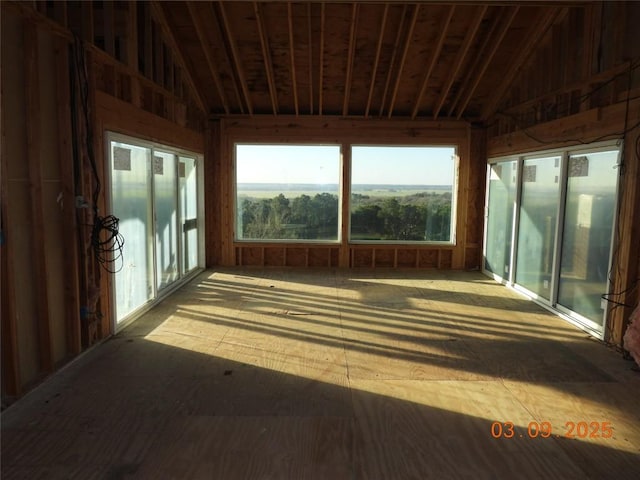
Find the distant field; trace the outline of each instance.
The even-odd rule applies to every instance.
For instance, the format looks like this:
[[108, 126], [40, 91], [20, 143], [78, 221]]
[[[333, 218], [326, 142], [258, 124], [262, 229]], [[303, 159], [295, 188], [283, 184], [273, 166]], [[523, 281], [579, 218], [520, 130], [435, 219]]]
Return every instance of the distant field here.
[[[353, 193], [375, 197], [394, 197], [407, 196], [422, 193], [426, 193], [443, 194], [451, 191], [438, 188], [431, 188], [427, 187], [424, 189], [401, 189], [387, 188], [375, 189], [371, 188], [354, 190]], [[271, 190], [239, 190], [237, 195], [241, 198], [271, 198], [275, 197], [281, 192], [285, 197], [290, 199], [298, 197], [302, 195], [306, 195], [313, 197], [320, 192], [316, 190], [298, 190], [284, 191], [280, 192]], [[336, 196], [338, 192], [327, 192]]]

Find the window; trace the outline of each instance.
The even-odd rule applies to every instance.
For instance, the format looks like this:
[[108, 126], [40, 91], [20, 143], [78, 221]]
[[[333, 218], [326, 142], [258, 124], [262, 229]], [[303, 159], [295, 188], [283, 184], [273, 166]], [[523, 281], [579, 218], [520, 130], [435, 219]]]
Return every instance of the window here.
[[271, 145], [237, 144], [236, 153], [236, 240], [261, 240], [334, 241], [339, 240], [341, 156], [340, 147], [335, 145]]
[[454, 205], [457, 159], [455, 147], [363, 146], [352, 146], [351, 166], [350, 240], [354, 242], [378, 241], [383, 242], [431, 242], [454, 243]]

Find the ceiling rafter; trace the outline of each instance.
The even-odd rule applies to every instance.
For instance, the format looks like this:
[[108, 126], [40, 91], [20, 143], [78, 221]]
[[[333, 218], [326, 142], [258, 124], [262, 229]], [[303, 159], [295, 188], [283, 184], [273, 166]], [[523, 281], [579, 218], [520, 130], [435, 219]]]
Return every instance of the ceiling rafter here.
[[365, 119], [368, 117], [372, 100], [377, 72], [384, 36], [385, 29], [388, 15], [389, 4], [385, 3], [380, 29], [380, 36], [379, 36], [376, 50], [376, 54], [372, 73], [370, 85], [368, 98], [364, 115]]
[[224, 6], [224, 2], [219, 2], [218, 4], [225, 34], [229, 44], [234, 65], [241, 87], [246, 105], [250, 115], [253, 115], [253, 109], [250, 97], [247, 83], [244, 76], [238, 53], [236, 44], [232, 34], [228, 19]]
[[498, 105], [506, 90], [514, 80], [516, 75], [532, 53], [542, 37], [559, 17], [567, 12], [567, 8], [559, 8], [554, 10], [548, 10], [537, 23], [533, 25], [528, 33], [524, 36], [525, 40], [521, 48], [518, 49], [518, 53], [510, 64], [509, 70], [503, 75], [501, 84], [494, 91], [493, 95], [489, 98], [484, 107], [480, 119], [485, 120], [490, 116], [496, 112]]
[[314, 110], [313, 105], [313, 65], [312, 44], [313, 36], [312, 32], [311, 7], [311, 3], [307, 3], [307, 8], [308, 30], [308, 58], [309, 86], [309, 106], [310, 114], [313, 114]]
[[295, 50], [293, 33], [292, 4], [287, 1], [288, 32], [289, 36], [290, 61], [291, 67], [292, 87], [294, 99], [294, 103], [295, 115], [298, 116], [299, 114], [299, 105], [297, 89], [296, 73], [295, 60]]
[[382, 116], [384, 112], [384, 107], [386, 100], [387, 95], [393, 72], [393, 68], [403, 29], [407, 9], [407, 5], [405, 4], [402, 12], [393, 49], [386, 80], [379, 111], [379, 117], [383, 117]]
[[160, 27], [165, 41], [169, 47], [174, 52], [175, 60], [184, 73], [184, 78], [197, 104], [204, 112], [208, 112], [208, 110], [198, 88], [196, 86], [191, 70], [187, 65], [185, 58], [179, 47], [179, 43], [177, 42], [169, 25], [161, 3], [155, 0], [151, 2], [152, 16], [154, 16]]
[[320, 37], [319, 67], [319, 100], [318, 105], [319, 111], [319, 115], [322, 115], [323, 109], [323, 85], [324, 63], [324, 43], [325, 21], [325, 3], [321, 3], [321, 14]]
[[402, 79], [402, 74], [409, 49], [411, 45], [411, 40], [417, 19], [420, 7], [420, 4], [416, 4], [414, 8], [413, 14], [407, 35], [403, 51], [398, 70], [397, 76], [388, 112], [388, 118], [391, 118], [395, 104], [400, 83]]
[[357, 3], [353, 3], [352, 8], [351, 22], [350, 29], [349, 46], [347, 62], [347, 70], [345, 84], [345, 92], [343, 106], [343, 116], [348, 115], [349, 100], [352, 80], [352, 75], [356, 43], [356, 37], [358, 18], [358, 11], [359, 7]]
[[274, 73], [269, 44], [268, 36], [261, 9], [260, 4], [253, 2], [254, 11], [256, 16], [256, 20], [261, 44], [265, 69], [272, 107], [274, 116], [278, 114], [278, 109], [277, 94], [274, 82]]
[[459, 51], [453, 68], [446, 84], [441, 93], [441, 95], [434, 112], [433, 118], [437, 119], [440, 112], [449, 94], [451, 88], [466, 57], [476, 35], [483, 18], [488, 8], [488, 5], [482, 5], [477, 15], [475, 15], [472, 24], [467, 32], [467, 34]]
[[485, 37], [475, 56], [473, 61], [467, 71], [466, 75], [459, 88], [451, 104], [448, 112], [448, 116], [451, 116], [461, 97], [466, 92], [471, 81], [477, 77], [476, 72], [490, 44], [491, 44], [496, 31], [501, 24], [507, 10], [501, 9], [499, 13], [495, 17], [488, 33]]
[[[503, 22], [501, 27], [492, 43], [491, 48], [487, 54], [479, 55], [478, 58], [482, 58], [484, 63], [479, 70], [474, 69], [474, 80], [458, 110], [456, 118], [460, 119], [470, 101], [473, 94], [478, 86], [480, 81], [487, 69], [504, 38], [515, 17], [519, 10], [518, 6], [514, 7], [510, 7], [509, 12], [505, 14], [506, 18]], [[486, 39], [493, 38], [493, 35], [488, 35]], [[450, 116], [453, 111], [453, 105], [449, 114]]]
[[415, 119], [419, 110], [420, 105], [430, 78], [439, 57], [447, 35], [449, 26], [455, 11], [455, 5], [451, 5], [448, 10], [445, 16], [445, 20], [442, 23], [442, 29], [428, 67], [427, 71], [423, 80], [419, 94], [415, 101], [414, 109], [411, 118]]
[[198, 38], [204, 54], [211, 75], [224, 108], [225, 113], [228, 115], [230, 112], [228, 101], [225, 95], [219, 73], [216, 68], [216, 65], [211, 53], [207, 39], [205, 28], [193, 2], [187, 2], [187, 6]]

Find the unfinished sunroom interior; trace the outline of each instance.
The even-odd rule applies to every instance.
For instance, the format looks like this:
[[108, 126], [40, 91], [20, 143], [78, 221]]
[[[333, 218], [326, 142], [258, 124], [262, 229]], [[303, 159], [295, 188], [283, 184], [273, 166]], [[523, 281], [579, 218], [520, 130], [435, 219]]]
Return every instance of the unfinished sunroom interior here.
[[640, 188], [640, 3], [629, 1], [532, 0], [395, 2], [326, 0], [309, 2], [257, 1], [1, 1], [1, 215], [0, 219], [2, 387], [0, 468], [2, 479], [110, 479], [135, 478], [279, 479], [638, 478], [640, 467]]

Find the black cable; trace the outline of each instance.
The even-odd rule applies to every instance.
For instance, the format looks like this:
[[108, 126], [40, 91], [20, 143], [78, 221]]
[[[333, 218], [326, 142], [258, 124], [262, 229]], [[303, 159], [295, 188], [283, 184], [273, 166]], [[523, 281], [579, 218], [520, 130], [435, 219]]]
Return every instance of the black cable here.
[[[125, 241], [123, 235], [119, 233], [119, 219], [111, 214], [105, 217], [96, 217], [92, 230], [91, 241], [96, 260], [104, 269], [110, 273], [117, 273], [123, 268], [123, 249]], [[120, 266], [115, 269], [109, 267], [117, 261], [120, 261]]]

